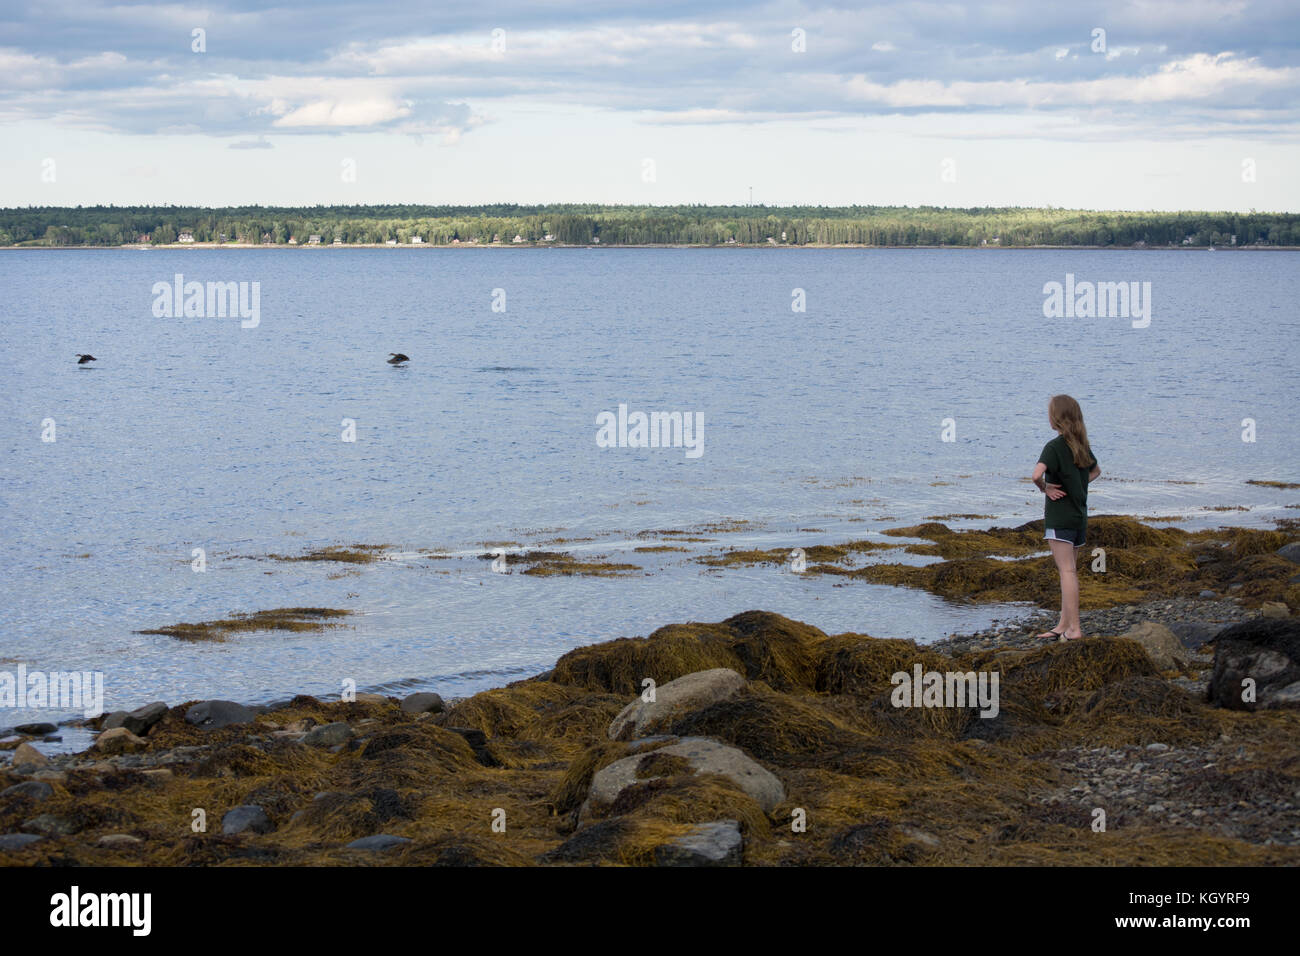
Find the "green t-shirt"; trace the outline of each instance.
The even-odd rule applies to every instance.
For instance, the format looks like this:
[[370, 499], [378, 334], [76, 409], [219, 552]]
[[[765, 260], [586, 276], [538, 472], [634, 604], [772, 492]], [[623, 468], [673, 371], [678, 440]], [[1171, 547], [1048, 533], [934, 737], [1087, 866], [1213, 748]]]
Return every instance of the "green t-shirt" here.
[[1080, 468], [1075, 465], [1070, 447], [1063, 436], [1059, 436], [1045, 444], [1039, 459], [1047, 468], [1043, 478], [1046, 482], [1058, 485], [1066, 492], [1066, 496], [1054, 501], [1045, 496], [1045, 527], [1086, 531], [1087, 519], [1087, 495], [1090, 470], [1098, 464], [1095, 455], [1087, 468]]

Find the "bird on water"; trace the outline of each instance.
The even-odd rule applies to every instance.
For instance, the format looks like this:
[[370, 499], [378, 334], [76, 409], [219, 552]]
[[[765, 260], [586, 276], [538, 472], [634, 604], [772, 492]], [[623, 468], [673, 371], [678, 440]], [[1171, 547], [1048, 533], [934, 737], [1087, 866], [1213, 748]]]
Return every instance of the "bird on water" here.
[[98, 361], [93, 355], [85, 354], [78, 354], [77, 356], [78, 360], [77, 365], [84, 365], [90, 362]]
[[389, 353], [391, 358], [387, 360], [389, 365], [400, 365], [410, 360], [407, 355], [400, 353]]

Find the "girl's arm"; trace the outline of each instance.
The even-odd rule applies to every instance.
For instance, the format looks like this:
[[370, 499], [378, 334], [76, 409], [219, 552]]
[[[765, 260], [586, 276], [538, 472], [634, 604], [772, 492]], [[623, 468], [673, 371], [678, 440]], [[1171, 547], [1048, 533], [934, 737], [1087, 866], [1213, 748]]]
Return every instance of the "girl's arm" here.
[[1089, 480], [1091, 481], [1095, 480], [1100, 477], [1101, 472], [1098, 464], [1094, 464], [1093, 468], [1089, 473]]
[[1047, 488], [1043, 477], [1047, 469], [1046, 465], [1040, 461], [1036, 465], [1031, 476], [1031, 481], [1038, 487], [1040, 491], [1046, 492]]

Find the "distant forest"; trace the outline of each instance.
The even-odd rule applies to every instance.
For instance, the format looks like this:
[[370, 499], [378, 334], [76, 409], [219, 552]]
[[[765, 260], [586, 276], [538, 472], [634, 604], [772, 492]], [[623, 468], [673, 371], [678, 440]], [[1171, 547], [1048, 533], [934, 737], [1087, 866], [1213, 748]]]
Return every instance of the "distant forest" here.
[[440, 206], [410, 205], [210, 208], [170, 206], [29, 207], [0, 209], [0, 246], [113, 246], [143, 242], [162, 245], [178, 242], [272, 244], [476, 244], [725, 245], [1003, 246], [1197, 247], [1238, 245], [1300, 246], [1300, 214], [1203, 212], [1115, 212], [1036, 208], [970, 208], [855, 206], [845, 207], [526, 205]]

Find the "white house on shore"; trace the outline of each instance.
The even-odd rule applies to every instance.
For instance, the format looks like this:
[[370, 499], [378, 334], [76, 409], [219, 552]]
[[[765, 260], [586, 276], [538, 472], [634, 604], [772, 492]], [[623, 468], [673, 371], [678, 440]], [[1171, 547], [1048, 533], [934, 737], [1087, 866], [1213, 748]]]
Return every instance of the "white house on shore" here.
[[194, 243], [194, 235], [190, 232], [186, 231], [180, 233], [177, 238], [177, 243], [190, 244]]
[[411, 236], [410, 243], [413, 244], [423, 244], [424, 242], [423, 238], [419, 235]]

